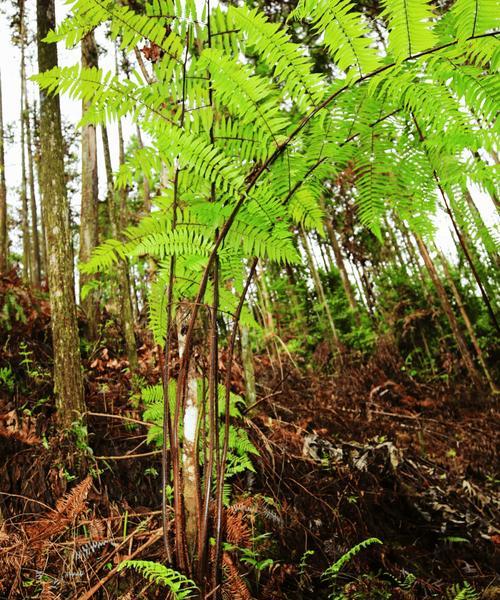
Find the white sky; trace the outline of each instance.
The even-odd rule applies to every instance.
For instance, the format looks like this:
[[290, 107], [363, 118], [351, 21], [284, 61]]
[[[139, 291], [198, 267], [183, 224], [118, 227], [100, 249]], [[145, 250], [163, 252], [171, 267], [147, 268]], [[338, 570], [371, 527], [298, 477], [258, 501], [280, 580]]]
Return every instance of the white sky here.
[[[9, 207], [16, 206], [18, 195], [15, 188], [20, 185], [21, 169], [21, 156], [19, 150], [19, 131], [17, 127], [20, 117], [20, 86], [19, 67], [20, 57], [18, 49], [12, 45], [10, 30], [8, 26], [9, 18], [13, 11], [10, 1], [0, 0], [0, 70], [2, 81], [4, 120], [5, 125], [16, 125], [14, 143], [6, 147], [6, 173]], [[449, 255], [454, 254], [454, 246], [449, 232], [450, 222], [444, 214], [435, 219], [438, 227], [437, 243]], [[61, 99], [62, 118], [76, 124], [81, 116], [81, 102], [71, 100], [64, 95]], [[489, 223], [500, 223], [498, 215], [489, 197], [476, 191], [474, 195], [479, 208]], [[63, 45], [59, 43], [59, 65], [73, 65], [80, 60], [80, 49], [67, 50]], [[108, 126], [113, 166], [117, 169], [117, 139], [116, 122]], [[32, 42], [27, 53], [27, 68], [28, 76], [36, 72], [36, 43]], [[100, 162], [99, 166], [101, 198], [105, 193], [104, 166], [102, 160], [102, 152], [100, 134], [98, 136]], [[63, 0], [56, 0], [56, 13], [58, 24], [68, 12], [68, 7]], [[100, 57], [100, 66], [110, 70], [114, 68], [113, 52], [111, 51]], [[28, 81], [28, 94], [31, 106], [38, 99], [38, 88]], [[30, 23], [35, 24], [36, 2], [26, 2]], [[78, 194], [71, 200], [73, 212], [78, 214], [79, 210]], [[126, 137], [133, 133], [131, 123], [124, 122], [124, 132]], [[97, 34], [97, 40], [100, 45], [110, 46], [105, 40], [102, 32]], [[14, 240], [14, 246], [19, 250], [19, 235]]]

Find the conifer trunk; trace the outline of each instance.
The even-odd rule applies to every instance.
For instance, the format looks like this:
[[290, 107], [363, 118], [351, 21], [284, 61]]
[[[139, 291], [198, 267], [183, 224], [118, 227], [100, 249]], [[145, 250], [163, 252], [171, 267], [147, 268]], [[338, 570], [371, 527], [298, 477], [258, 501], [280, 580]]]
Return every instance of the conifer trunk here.
[[5, 172], [4, 132], [3, 115], [2, 89], [1, 76], [0, 73], [0, 273], [5, 272], [8, 266], [8, 235], [7, 212], [7, 196]]
[[[81, 209], [80, 218], [80, 240], [79, 259], [81, 263], [89, 260], [93, 250], [98, 242], [98, 172], [96, 127], [92, 124], [86, 124], [82, 129], [81, 139], [82, 163]], [[97, 336], [98, 302], [95, 293], [91, 292], [83, 299], [82, 294], [82, 288], [95, 277], [90, 274], [80, 273], [80, 302], [87, 318], [87, 336], [93, 341]], [[98, 68], [98, 53], [93, 32], [89, 32], [81, 41], [81, 62], [83, 68]], [[82, 107], [83, 115], [88, 110], [89, 102], [85, 101]]]
[[[51, 315], [52, 340], [54, 357], [54, 389], [56, 396], [57, 415], [60, 425], [65, 429], [70, 428], [73, 422], [81, 417], [84, 410], [83, 389], [74, 287], [73, 269], [68, 207], [64, 169], [64, 155], [59, 97], [40, 92], [40, 141], [41, 151], [40, 172], [43, 212], [46, 223], [47, 246], [49, 250], [47, 269]], [[55, 13], [54, 0], [37, 0], [37, 38], [39, 71], [43, 72], [57, 66], [57, 44], [48, 44], [42, 41], [55, 26]]]

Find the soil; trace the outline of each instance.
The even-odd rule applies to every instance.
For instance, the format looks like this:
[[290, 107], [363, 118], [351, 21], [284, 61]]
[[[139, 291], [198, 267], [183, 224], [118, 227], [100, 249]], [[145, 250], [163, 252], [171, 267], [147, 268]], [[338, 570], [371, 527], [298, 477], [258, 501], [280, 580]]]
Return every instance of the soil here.
[[[497, 458], [499, 414], [489, 394], [473, 392], [467, 382], [418, 382], [402, 369], [403, 363], [389, 338], [382, 338], [370, 359], [345, 352], [335, 367], [320, 347], [310, 366], [283, 360], [278, 367], [265, 355], [255, 357], [258, 401], [242, 419], [260, 456], [252, 457], [255, 469], [233, 480], [232, 508], [227, 510], [228, 538], [247, 550], [226, 552], [225, 572], [235, 573], [238, 584], [227, 597], [274, 599], [328, 598], [331, 583], [337, 589], [337, 598], [382, 599], [454, 598], [465, 580], [480, 598], [500, 598], [500, 583], [496, 572], [500, 539]], [[159, 382], [158, 354], [146, 332], [138, 329], [140, 373], [131, 377], [113, 317], [107, 315], [99, 341], [83, 347], [89, 452], [80, 441], [69, 443], [56, 428], [51, 386], [50, 313], [44, 294], [32, 295], [13, 273], [0, 279], [0, 417], [0, 598], [84, 598], [97, 585], [94, 598], [165, 598], [161, 588], [128, 571], [116, 573], [114, 568], [131, 553], [143, 560], [164, 561], [160, 532], [159, 455], [147, 442], [138, 387]], [[380, 539], [355, 553], [333, 581], [321, 577], [325, 570], [359, 543], [370, 538]], [[242, 367], [235, 363], [232, 375], [233, 392], [243, 393]]]

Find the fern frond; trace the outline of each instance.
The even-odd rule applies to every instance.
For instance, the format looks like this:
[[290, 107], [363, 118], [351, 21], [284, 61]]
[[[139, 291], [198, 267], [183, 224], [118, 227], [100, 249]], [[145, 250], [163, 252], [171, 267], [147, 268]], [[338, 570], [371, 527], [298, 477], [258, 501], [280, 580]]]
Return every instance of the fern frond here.
[[323, 572], [322, 578], [333, 580], [335, 579], [343, 567], [355, 556], [362, 550], [373, 544], [383, 544], [378, 538], [369, 538], [361, 542], [353, 547]]
[[453, 5], [451, 9], [451, 14], [453, 18], [457, 37], [460, 41], [464, 41], [468, 38], [482, 34], [486, 32], [498, 29], [500, 25], [500, 19], [498, 9], [498, 3], [494, 0], [457, 0]]
[[136, 570], [149, 581], [167, 587], [173, 600], [186, 600], [193, 597], [198, 589], [195, 583], [179, 572], [158, 563], [152, 561], [132, 560], [124, 560], [118, 567], [118, 571], [128, 568]]
[[369, 36], [369, 30], [362, 16], [353, 10], [354, 6], [349, 0], [300, 0], [292, 14], [295, 18], [310, 20], [318, 32], [323, 34], [325, 44], [328, 48], [336, 65], [343, 71], [355, 73], [354, 75], [361, 76], [376, 69], [380, 64], [377, 52], [373, 46], [373, 41]]
[[320, 76], [311, 73], [310, 60], [298, 46], [290, 41], [290, 36], [283, 31], [278, 24], [270, 23], [263, 14], [256, 9], [252, 11], [246, 7], [235, 8], [231, 6], [228, 14], [234, 19], [235, 25], [245, 32], [248, 44], [260, 55], [269, 68], [273, 69], [273, 75], [283, 84], [285, 92], [298, 104], [304, 108], [307, 104], [312, 105], [319, 103], [323, 95], [323, 91]]
[[389, 25], [389, 44], [388, 51], [399, 61], [412, 56], [435, 45], [436, 39], [432, 29], [433, 14], [428, 0], [383, 0], [384, 10], [382, 15], [388, 19]]
[[206, 63], [210, 71], [216, 98], [234, 115], [238, 116], [243, 125], [252, 123], [278, 145], [280, 141], [280, 133], [288, 124], [288, 120], [280, 114], [279, 106], [269, 84], [265, 79], [252, 74], [252, 69], [248, 66], [226, 57], [219, 50], [207, 48], [203, 52], [201, 61], [202, 65]]

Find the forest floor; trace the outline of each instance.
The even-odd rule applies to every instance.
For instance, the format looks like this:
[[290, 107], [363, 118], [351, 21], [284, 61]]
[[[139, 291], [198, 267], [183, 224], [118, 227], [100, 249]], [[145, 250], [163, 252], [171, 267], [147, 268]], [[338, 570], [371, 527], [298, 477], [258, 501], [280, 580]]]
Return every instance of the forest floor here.
[[[500, 542], [498, 484], [496, 469], [499, 416], [487, 394], [473, 394], [466, 383], [449, 385], [444, 379], [430, 384], [419, 383], [401, 369], [402, 361], [388, 339], [381, 339], [371, 359], [345, 353], [335, 373], [328, 370], [329, 354], [321, 345], [308, 368], [287, 360], [274, 367], [267, 354], [255, 358], [258, 402], [243, 419], [260, 456], [253, 456], [254, 470], [234, 480], [231, 541], [242, 549], [227, 552], [226, 568], [236, 582], [227, 598], [300, 599], [328, 597], [328, 586], [321, 573], [359, 542], [376, 536], [382, 542], [362, 550], [345, 565], [335, 581], [339, 598], [380, 599], [454, 598], [465, 580], [484, 599], [500, 598], [500, 583], [495, 570]], [[0, 598], [163, 598], [157, 587], [128, 572], [116, 573], [116, 566], [127, 557], [161, 561], [159, 455], [147, 442], [140, 401], [131, 391], [139, 382], [130, 376], [114, 323], [110, 319], [98, 344], [84, 348], [90, 455], [83, 459], [83, 448], [68, 448], [56, 431], [51, 393], [50, 312], [46, 301], [31, 294], [12, 273], [0, 281]], [[159, 382], [157, 354], [146, 333], [140, 337], [140, 382], [151, 384]], [[235, 364], [232, 377], [234, 391], [243, 393], [242, 369]]]

